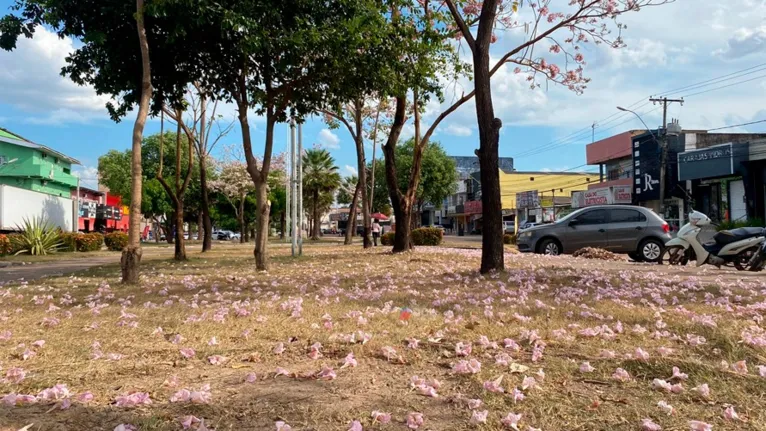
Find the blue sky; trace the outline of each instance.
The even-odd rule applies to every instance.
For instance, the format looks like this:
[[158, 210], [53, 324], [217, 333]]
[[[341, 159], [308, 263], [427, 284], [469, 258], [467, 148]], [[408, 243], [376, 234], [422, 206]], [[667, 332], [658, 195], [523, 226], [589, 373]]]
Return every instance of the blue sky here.
[[[591, 124], [596, 121], [595, 140], [641, 126], [633, 116], [616, 111], [616, 105], [633, 106], [651, 127], [661, 124], [661, 109], [647, 103], [647, 97], [741, 71], [739, 75], [671, 93], [670, 97], [686, 96], [685, 106], [671, 105], [668, 117], [678, 118], [685, 129], [706, 129], [766, 119], [766, 0], [679, 0], [671, 4], [625, 15], [621, 20], [628, 26], [622, 35], [628, 47], [618, 50], [591, 45], [582, 49], [587, 63], [585, 73], [592, 81], [582, 96], [551, 84], [531, 91], [523, 76], [514, 74], [510, 65], [502, 68], [492, 79], [496, 115], [503, 120], [500, 145], [500, 155], [515, 157], [518, 170], [582, 170], [585, 162], [585, 145], [591, 141]], [[104, 108], [105, 99], [88, 88], [77, 86], [58, 75], [66, 55], [75, 46], [72, 40], [61, 40], [47, 31], [40, 31], [33, 40], [23, 40], [13, 53], [0, 52], [0, 126], [77, 158], [82, 162], [83, 177], [92, 184], [99, 156], [111, 149], [129, 148], [133, 115], [118, 124], [111, 122]], [[472, 155], [478, 144], [474, 104], [469, 102], [441, 123], [434, 137], [451, 155]], [[353, 143], [345, 129], [329, 130], [319, 116], [308, 121], [304, 129], [304, 145], [321, 144], [330, 150], [344, 174], [352, 172], [356, 164]], [[423, 119], [427, 125], [458, 95], [471, 89], [471, 82], [465, 79], [447, 88], [445, 103], [431, 102]], [[491, 51], [494, 59], [521, 41], [525, 34], [519, 30], [500, 34]], [[275, 149], [285, 149], [287, 125], [277, 125]], [[263, 141], [263, 122], [252, 115], [253, 138], [256, 143]], [[766, 132], [766, 123], [725, 130], [731, 132]], [[241, 145], [240, 130], [236, 128], [221, 142], [226, 145]], [[147, 135], [159, 131], [159, 121], [149, 121], [146, 130]], [[224, 106], [221, 113], [228, 118], [234, 119], [235, 107]], [[0, 11], [6, 11], [12, 1], [0, 0]], [[405, 129], [405, 137], [414, 133], [409, 124]]]

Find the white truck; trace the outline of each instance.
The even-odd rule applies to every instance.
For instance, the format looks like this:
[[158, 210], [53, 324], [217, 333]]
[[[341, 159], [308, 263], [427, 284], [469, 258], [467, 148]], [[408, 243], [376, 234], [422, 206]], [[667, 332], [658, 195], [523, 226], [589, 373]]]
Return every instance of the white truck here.
[[0, 185], [0, 231], [15, 231], [22, 225], [25, 218], [29, 220], [42, 216], [52, 225], [58, 227], [67, 232], [76, 231], [78, 226], [77, 214], [74, 201], [70, 199], [6, 185]]

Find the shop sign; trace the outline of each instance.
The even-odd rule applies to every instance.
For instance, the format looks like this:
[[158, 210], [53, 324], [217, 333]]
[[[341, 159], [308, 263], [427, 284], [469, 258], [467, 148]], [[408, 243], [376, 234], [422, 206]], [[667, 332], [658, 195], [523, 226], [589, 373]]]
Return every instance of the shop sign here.
[[[678, 176], [679, 180], [688, 180], [719, 177], [733, 175], [735, 170], [737, 155], [732, 143], [728, 143], [707, 148], [685, 152], [678, 155]], [[739, 148], [747, 144], [737, 144]], [[747, 148], [744, 148], [744, 154], [748, 153]]]
[[516, 194], [516, 205], [518, 209], [531, 208], [536, 208], [540, 206], [538, 191], [534, 190], [535, 191], [529, 191], [521, 192]]
[[482, 212], [482, 202], [480, 201], [466, 201], [464, 205], [464, 209], [466, 214], [478, 214]]
[[631, 186], [613, 186], [583, 191], [572, 192], [572, 208], [579, 208], [596, 205], [627, 204], [631, 204], [632, 200]]
[[606, 205], [611, 203], [611, 194], [609, 188], [603, 188], [599, 189], [595, 189], [589, 190], [584, 192], [584, 206], [601, 205]]
[[617, 204], [632, 204], [632, 195], [630, 186], [612, 186], [612, 195], [613, 199], [612, 203]]

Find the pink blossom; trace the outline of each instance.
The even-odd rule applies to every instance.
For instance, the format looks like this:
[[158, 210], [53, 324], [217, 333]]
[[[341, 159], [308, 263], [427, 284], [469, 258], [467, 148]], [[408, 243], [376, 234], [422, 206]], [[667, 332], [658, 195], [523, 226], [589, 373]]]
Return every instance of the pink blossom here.
[[762, 377], [766, 377], [766, 366], [762, 365], [758, 365], [757, 368], [758, 368], [759, 376]]
[[524, 393], [517, 388], [515, 386], [514, 388], [510, 393], [512, 399], [515, 405], [518, 401], [522, 401], [525, 397]]
[[275, 423], [276, 427], [276, 431], [292, 431], [292, 429], [290, 425], [283, 421], [276, 421]]
[[179, 421], [184, 429], [190, 429], [193, 425], [201, 423], [200, 419], [195, 416], [191, 415], [187, 415], [179, 419]]
[[257, 377], [256, 374], [251, 372], [246, 375], [244, 379], [246, 383], [254, 383], [257, 381]]
[[85, 391], [87, 392], [82, 393], [77, 396], [77, 401], [81, 403], [86, 403], [91, 402], [94, 398], [93, 394], [89, 391]]
[[522, 419], [522, 414], [517, 414], [510, 412], [500, 422], [506, 427], [518, 431], [518, 422]]
[[725, 409], [724, 414], [725, 419], [732, 421], [736, 421], [739, 420], [739, 416], [736, 412], [733, 406], [730, 406]]
[[644, 431], [660, 431], [662, 430], [661, 426], [652, 421], [650, 418], [644, 418], [642, 421], [641, 426], [641, 430]]
[[681, 373], [679, 368], [677, 367], [673, 367], [673, 374], [671, 378], [672, 379], [686, 380], [688, 379], [688, 375], [684, 373]]
[[65, 384], [57, 384], [52, 387], [42, 390], [38, 395], [38, 399], [46, 401], [57, 401], [69, 398], [71, 394], [69, 390]]
[[679, 383], [675, 384], [673, 384], [670, 389], [671, 392], [675, 394], [678, 394], [683, 393], [683, 389], [684, 390], [681, 384]]
[[8, 382], [17, 384], [24, 380], [26, 376], [26, 372], [23, 368], [16, 367], [10, 368], [6, 371], [5, 377]]
[[140, 392], [136, 392], [125, 395], [121, 395], [115, 398], [115, 402], [116, 406], [121, 407], [132, 407], [142, 405], [148, 405], [153, 404], [151, 400], [148, 393]]
[[408, 343], [407, 347], [410, 349], [418, 349], [419, 347], [420, 340], [415, 338], [409, 338], [407, 339]]
[[662, 357], [666, 357], [674, 353], [675, 351], [674, 349], [665, 347], [659, 347], [658, 349], [657, 347], [657, 351]]
[[457, 356], [469, 356], [472, 352], [472, 347], [471, 343], [468, 343], [458, 342], [455, 347], [455, 351]]
[[582, 373], [590, 373], [594, 371], [596, 369], [595, 368], [591, 366], [589, 362], [584, 362], [580, 364], [579, 371]]
[[412, 412], [408, 414], [406, 422], [409, 429], [417, 429], [424, 424], [424, 418], [422, 413]]
[[457, 374], [475, 374], [481, 372], [481, 364], [477, 359], [472, 359], [469, 361], [461, 360], [453, 366], [452, 371]]
[[553, 53], [560, 53], [561, 49], [559, 45], [552, 45], [549, 50]]
[[537, 386], [537, 381], [533, 377], [525, 376], [522, 382], [522, 390], [532, 389]]
[[390, 423], [391, 419], [391, 414], [378, 411], [373, 411], [371, 415], [373, 422], [377, 422], [382, 424], [386, 424]]
[[582, 54], [580, 53], [576, 53], [575, 56], [575, 61], [579, 63], [582, 63], [584, 60], [584, 58]]
[[690, 430], [693, 431], [712, 431], [713, 427], [713, 426], [704, 422], [693, 420], [689, 422]]
[[623, 382], [627, 382], [631, 380], [629, 373], [625, 370], [621, 368], [617, 368], [615, 372], [613, 373], [612, 378], [619, 381]]
[[273, 353], [278, 355], [282, 354], [285, 350], [284, 343], [280, 342], [274, 347], [273, 352]]
[[649, 353], [645, 351], [639, 347], [635, 351], [634, 355], [636, 359], [643, 361], [647, 361], [649, 358]]
[[705, 398], [709, 398], [710, 394], [710, 390], [708, 384], [706, 383], [692, 389], [692, 391], [696, 392], [700, 395]]
[[745, 360], [743, 360], [735, 363], [731, 366], [733, 371], [738, 374], [748, 374], [748, 368]]
[[478, 399], [469, 399], [465, 401], [470, 410], [475, 410], [481, 407], [483, 403], [482, 400]]
[[470, 419], [470, 423], [473, 424], [479, 424], [486, 423], [488, 414], [488, 410], [478, 411], [479, 410], [474, 410]]
[[276, 370], [275, 377], [280, 376], [288, 376], [289, 378], [290, 372], [286, 369], [281, 367], [277, 367]]
[[180, 349], [180, 355], [187, 359], [193, 358], [196, 354], [196, 352], [191, 348], [184, 348]]
[[672, 385], [666, 381], [661, 379], [654, 379], [652, 383], [653, 388], [655, 389], [659, 389], [663, 390], [667, 392], [671, 391], [671, 389]]
[[672, 415], [675, 411], [674, 407], [669, 404], [663, 400], [662, 400], [657, 403], [657, 407], [661, 409], [662, 411], [668, 415]]
[[395, 360], [397, 357], [397, 353], [395, 349], [389, 346], [384, 346], [381, 351], [383, 356], [388, 360]]
[[363, 431], [363, 428], [361, 424], [358, 420], [354, 420], [351, 425], [348, 431]]
[[3, 330], [5, 331], [0, 332], [0, 341], [8, 341], [10, 340], [12, 336], [12, 332], [7, 330]]
[[616, 353], [614, 351], [608, 350], [602, 350], [600, 353], [600, 357], [604, 359], [613, 359], [616, 357]]
[[316, 378], [322, 380], [334, 380], [337, 376], [336, 372], [330, 367], [326, 366], [325, 366], [316, 374]]
[[208, 357], [208, 362], [212, 365], [220, 365], [226, 362], [227, 358], [220, 355], [215, 355]]
[[340, 368], [342, 369], [348, 367], [355, 367], [359, 364], [358, 363], [354, 356], [353, 352], [351, 352], [344, 358], [344, 362]]
[[121, 424], [114, 428], [114, 431], [137, 431], [137, 429], [134, 425], [128, 424]]
[[501, 385], [503, 379], [502, 375], [496, 379], [492, 381], [485, 381], [483, 385], [484, 389], [490, 392], [497, 393], [502, 393], [506, 391]]
[[214, 346], [219, 344], [216, 337], [214, 336], [208, 341], [208, 345], [210, 346]]
[[33, 341], [32, 346], [36, 347], [41, 348], [45, 345], [45, 340], [38, 340], [34, 342]]

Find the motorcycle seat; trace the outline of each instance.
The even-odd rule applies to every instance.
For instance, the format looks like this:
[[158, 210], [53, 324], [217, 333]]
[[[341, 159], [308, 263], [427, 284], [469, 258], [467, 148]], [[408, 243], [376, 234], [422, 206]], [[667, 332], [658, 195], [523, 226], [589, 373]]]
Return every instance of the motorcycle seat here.
[[742, 240], [764, 235], [765, 228], [753, 227], [745, 227], [731, 230], [727, 230], [717, 233], [714, 237], [715, 242], [720, 245], [727, 245]]

